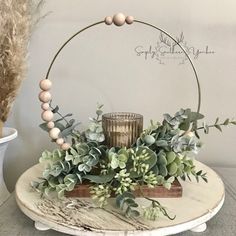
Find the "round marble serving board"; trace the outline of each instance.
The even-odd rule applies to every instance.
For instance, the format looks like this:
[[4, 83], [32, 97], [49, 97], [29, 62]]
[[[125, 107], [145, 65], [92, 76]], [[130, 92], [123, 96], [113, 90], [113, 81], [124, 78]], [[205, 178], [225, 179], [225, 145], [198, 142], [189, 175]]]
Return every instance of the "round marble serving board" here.
[[[194, 161], [198, 171], [202, 168], [203, 172], [207, 172], [208, 184], [201, 180], [198, 184], [195, 179], [180, 182], [183, 187], [183, 198], [160, 198], [158, 199], [167, 209], [171, 216], [176, 215], [176, 219], [172, 221], [164, 217], [160, 217], [157, 221], [151, 221], [145, 220], [141, 217], [137, 219], [128, 219], [121, 215], [119, 211], [114, 204], [114, 199], [110, 199], [108, 206], [104, 209], [99, 208], [88, 198], [66, 198], [62, 200], [55, 198], [42, 199], [39, 194], [31, 189], [30, 182], [38, 177], [42, 176], [43, 165], [39, 164], [35, 165], [22, 174], [16, 185], [16, 201], [21, 210], [30, 218], [36, 222], [36, 228], [41, 229], [51, 229], [73, 235], [78, 235], [82, 236], [87, 235], [146, 235], [144, 236], [153, 235], [171, 235], [191, 229], [196, 232], [205, 230], [205, 223], [210, 219], [219, 211], [223, 204], [224, 200], [224, 186], [222, 180], [213, 170], [202, 163]], [[144, 199], [140, 198], [136, 200], [142, 205], [149, 205], [150, 203]]]

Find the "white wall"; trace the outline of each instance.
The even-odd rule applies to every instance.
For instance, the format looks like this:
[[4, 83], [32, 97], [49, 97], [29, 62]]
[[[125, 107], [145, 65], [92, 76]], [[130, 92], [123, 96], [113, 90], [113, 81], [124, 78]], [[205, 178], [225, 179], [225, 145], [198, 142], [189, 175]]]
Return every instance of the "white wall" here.
[[[56, 146], [50, 142], [47, 134], [37, 128], [41, 121], [40, 116], [40, 104], [37, 98], [39, 90], [38, 83], [45, 75], [49, 63], [59, 46], [71, 35], [78, 30], [94, 22], [103, 20], [105, 16], [120, 12], [132, 15], [137, 19], [144, 20], [162, 28], [169, 32], [174, 36], [179, 36], [183, 30], [187, 44], [202, 49], [207, 45], [216, 53], [208, 55], [200, 55], [198, 59], [194, 61], [200, 78], [202, 89], [202, 111], [210, 123], [218, 116], [223, 118], [236, 116], [235, 102], [236, 96], [236, 43], [236, 17], [235, 13], [236, 5], [234, 0], [221, 1], [211, 0], [192, 1], [186, 0], [179, 1], [167, 0], [157, 1], [153, 0], [145, 1], [131, 0], [127, 1], [114, 1], [102, 0], [98, 1], [86, 0], [51, 0], [46, 2], [43, 12], [51, 12], [37, 27], [31, 40], [29, 62], [29, 72], [13, 110], [7, 125], [17, 128], [19, 132], [19, 138], [10, 145], [5, 162], [4, 172], [8, 187], [12, 190], [17, 179], [22, 172], [37, 162], [41, 152], [47, 148], [51, 150]], [[197, 96], [193, 73], [188, 63], [178, 65], [179, 60], [165, 59], [165, 65], [160, 65], [157, 60], [147, 59], [135, 55], [134, 48], [139, 45], [147, 46], [151, 45], [155, 46], [159, 36], [159, 32], [141, 25], [119, 27], [101, 25], [86, 31], [66, 48], [58, 59], [52, 71], [51, 78], [54, 84], [53, 93], [54, 103], [59, 104], [63, 112], [73, 112], [76, 118], [86, 124], [88, 116], [92, 116], [97, 102], [105, 103], [105, 111], [135, 111], [144, 115], [146, 125], [151, 118], [160, 120], [164, 112], [175, 112], [181, 107], [196, 107]], [[216, 166], [236, 166], [236, 127], [224, 129], [223, 135], [213, 129], [208, 136], [202, 136], [205, 146], [198, 158], [205, 163]]]

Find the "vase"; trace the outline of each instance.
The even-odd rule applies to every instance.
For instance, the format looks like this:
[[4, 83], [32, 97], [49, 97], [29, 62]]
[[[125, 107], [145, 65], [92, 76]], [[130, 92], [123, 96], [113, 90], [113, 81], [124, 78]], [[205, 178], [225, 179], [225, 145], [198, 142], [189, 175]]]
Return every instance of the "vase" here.
[[140, 135], [143, 130], [143, 116], [139, 114], [127, 112], [116, 112], [112, 113], [108, 113], [103, 115], [102, 118], [102, 124], [105, 137], [105, 142], [108, 147], [125, 147], [129, 148], [137, 139]]
[[17, 137], [17, 130], [13, 128], [10, 128], [7, 127], [3, 128], [3, 136], [4, 137], [0, 138], [0, 206], [6, 201], [10, 194], [6, 187], [3, 175], [3, 165], [5, 153], [8, 146], [9, 142]]

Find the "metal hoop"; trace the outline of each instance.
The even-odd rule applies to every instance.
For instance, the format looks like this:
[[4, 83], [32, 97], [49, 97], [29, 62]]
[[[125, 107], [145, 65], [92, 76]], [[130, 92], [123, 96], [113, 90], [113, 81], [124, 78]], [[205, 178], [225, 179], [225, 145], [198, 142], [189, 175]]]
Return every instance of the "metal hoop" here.
[[57, 140], [59, 145], [65, 150], [69, 148], [69, 143], [63, 143], [62, 139], [58, 139], [58, 135], [60, 131], [59, 129], [55, 128], [53, 122], [51, 122], [53, 115], [50, 110], [47, 102], [51, 100], [51, 94], [46, 90], [49, 90], [51, 86], [51, 83], [49, 79], [49, 75], [51, 71], [53, 65], [56, 59], [65, 46], [73, 39], [78, 35], [84, 31], [95, 26], [105, 23], [105, 24], [110, 25], [113, 23], [117, 26], [121, 26], [126, 23], [128, 24], [137, 23], [148, 26], [155, 29], [160, 31], [174, 41], [180, 48], [184, 53], [190, 63], [195, 76], [196, 83], [197, 83], [198, 96], [197, 115], [200, 111], [201, 101], [201, 91], [200, 84], [197, 72], [191, 59], [186, 51], [176, 39], [164, 30], [160, 28], [146, 22], [139, 20], [134, 20], [132, 16], [125, 17], [122, 13], [118, 13], [113, 17], [106, 17], [105, 20], [94, 23], [86, 27], [72, 35], [59, 49], [54, 56], [50, 64], [46, 74], [45, 80], [42, 80], [40, 86], [43, 90], [39, 96], [40, 100], [43, 102], [42, 107], [44, 111], [41, 117], [46, 121], [48, 121], [48, 127], [51, 129], [49, 133], [50, 137]]
[[[142, 24], [153, 28], [158, 30], [163, 33], [174, 41], [181, 49], [184, 53], [188, 60], [189, 61], [194, 73], [197, 84], [198, 94], [198, 98], [197, 113], [201, 112], [200, 111], [201, 103], [201, 90], [200, 83], [197, 72], [193, 63], [193, 62], [190, 57], [186, 51], [176, 39], [167, 32], [164, 30], [149, 23], [139, 20], [134, 20], [134, 22]], [[77, 32], [68, 39], [59, 49], [56, 53], [51, 62], [46, 74], [46, 79], [50, 78], [49, 77], [50, 72], [55, 61], [57, 57], [65, 46], [74, 38], [81, 33], [86, 30], [100, 24], [105, 23], [106, 22], [103, 20], [90, 25]]]

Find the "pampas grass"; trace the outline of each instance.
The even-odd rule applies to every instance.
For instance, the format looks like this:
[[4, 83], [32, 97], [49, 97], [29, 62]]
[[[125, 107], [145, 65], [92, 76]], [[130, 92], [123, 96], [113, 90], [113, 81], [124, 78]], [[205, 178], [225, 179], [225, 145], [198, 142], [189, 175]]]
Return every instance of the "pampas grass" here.
[[38, 18], [37, 13], [39, 9], [42, 4], [41, 0], [36, 1], [32, 0], [0, 0], [0, 138], [2, 135], [2, 128], [8, 117], [13, 103], [18, 93], [20, 86], [22, 82], [26, 76], [27, 62], [27, 50], [30, 36], [32, 28], [35, 24]]

